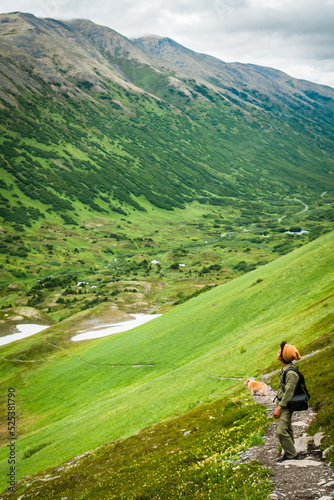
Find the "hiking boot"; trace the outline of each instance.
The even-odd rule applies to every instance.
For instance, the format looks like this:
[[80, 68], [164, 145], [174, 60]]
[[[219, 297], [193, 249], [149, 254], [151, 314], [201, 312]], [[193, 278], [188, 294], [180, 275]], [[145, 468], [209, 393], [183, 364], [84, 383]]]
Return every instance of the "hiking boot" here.
[[285, 454], [279, 458], [277, 460], [278, 463], [280, 463], [290, 460], [301, 460], [301, 459], [298, 453], [297, 452], [296, 456], [292, 457], [293, 458], [288, 458], [286, 454]]

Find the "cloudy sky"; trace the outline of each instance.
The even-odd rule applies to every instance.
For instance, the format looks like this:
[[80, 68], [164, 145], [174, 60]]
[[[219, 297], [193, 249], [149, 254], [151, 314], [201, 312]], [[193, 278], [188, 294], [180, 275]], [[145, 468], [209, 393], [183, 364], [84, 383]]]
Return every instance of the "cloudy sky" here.
[[0, 0], [0, 12], [22, 11], [31, 13], [39, 17], [52, 17], [57, 19], [84, 18], [109, 27], [130, 38], [151, 34], [166, 36], [191, 49], [215, 56], [227, 62], [235, 61], [258, 64], [279, 69], [293, 76], [334, 87], [334, 0]]

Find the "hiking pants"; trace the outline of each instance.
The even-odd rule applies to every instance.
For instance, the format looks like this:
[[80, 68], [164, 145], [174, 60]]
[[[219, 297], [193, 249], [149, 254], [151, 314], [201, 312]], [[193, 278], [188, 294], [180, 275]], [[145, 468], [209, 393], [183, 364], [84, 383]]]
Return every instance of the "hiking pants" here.
[[280, 443], [287, 457], [290, 459], [296, 456], [297, 454], [294, 444], [294, 438], [293, 431], [291, 423], [291, 419], [292, 415], [290, 411], [287, 407], [282, 407], [280, 415], [278, 419], [277, 432]]

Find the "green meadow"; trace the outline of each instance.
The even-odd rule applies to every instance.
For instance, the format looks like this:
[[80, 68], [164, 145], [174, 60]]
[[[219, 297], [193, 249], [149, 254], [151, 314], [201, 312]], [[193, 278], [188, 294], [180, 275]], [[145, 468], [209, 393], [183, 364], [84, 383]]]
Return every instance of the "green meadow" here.
[[[328, 234], [264, 266], [217, 287], [174, 308], [162, 316], [136, 329], [105, 338], [75, 343], [70, 341], [71, 331], [75, 331], [76, 316], [52, 326], [45, 332], [1, 348], [1, 405], [5, 407], [8, 387], [15, 388], [17, 399], [17, 478], [38, 472], [112, 441], [129, 437], [149, 425], [184, 414], [205, 404], [211, 404], [225, 397], [233, 397], [248, 377], [259, 377], [276, 359], [277, 345], [283, 340], [297, 345], [301, 352], [309, 344], [332, 331], [333, 311], [334, 232]], [[5, 436], [1, 453], [1, 467], [6, 471], [8, 450]]]

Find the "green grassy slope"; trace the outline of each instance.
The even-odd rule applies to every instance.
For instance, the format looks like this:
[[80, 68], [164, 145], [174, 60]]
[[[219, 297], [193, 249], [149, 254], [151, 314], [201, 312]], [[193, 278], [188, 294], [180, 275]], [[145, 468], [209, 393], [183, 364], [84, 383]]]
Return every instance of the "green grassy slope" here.
[[[59, 495], [80, 500], [91, 497], [105, 500], [155, 498], [163, 500], [185, 498], [191, 500], [195, 498], [209, 498], [213, 500], [224, 498], [231, 500], [263, 500], [271, 490], [270, 478], [271, 472], [257, 464], [235, 464], [238, 452], [250, 446], [261, 444], [261, 436], [269, 422], [264, 406], [254, 404], [247, 389], [238, 387], [228, 397], [206, 404], [177, 417], [146, 428], [127, 439], [107, 443], [95, 450], [21, 481], [17, 485], [15, 494], [4, 494], [4, 498], [35, 498], [37, 491], [42, 498], [53, 499]], [[299, 366], [306, 378], [311, 394], [311, 403], [319, 410], [309, 432], [321, 430], [327, 436], [321, 445], [322, 451], [328, 448], [326, 459], [332, 461], [334, 452], [333, 427], [334, 415], [332, 402], [334, 397], [332, 379], [334, 364], [333, 350], [334, 334], [333, 330], [303, 348], [303, 355], [314, 353], [311, 357], [300, 362]], [[277, 388], [278, 372], [277, 361], [266, 370], [277, 370], [271, 381], [272, 386]]]
[[[140, 328], [108, 338], [72, 345], [62, 339], [69, 336], [62, 322], [50, 328], [47, 332], [2, 348], [1, 355], [8, 359], [20, 359], [24, 362], [2, 360], [2, 396], [10, 385], [17, 389], [19, 414], [18, 427], [19, 441], [19, 476], [40, 470], [98, 446], [107, 441], [127, 436], [146, 426], [229, 394], [237, 382], [234, 377], [243, 379], [260, 374], [274, 356], [279, 342], [284, 339], [297, 345], [302, 350], [304, 346], [330, 331], [333, 317], [333, 254], [334, 232], [329, 234], [265, 266], [189, 301]], [[6, 447], [1, 450], [2, 465], [6, 466]]]
[[17, 486], [15, 494], [4, 494], [3, 498], [18, 498], [23, 494], [26, 499], [34, 498], [37, 492], [45, 500], [64, 496], [78, 500], [89, 498], [108, 500], [150, 499], [207, 498], [214, 500], [224, 498], [231, 500], [263, 500], [272, 489], [269, 481], [270, 471], [256, 464], [234, 466], [228, 461], [247, 446], [261, 443], [261, 436], [268, 422], [265, 409], [255, 404], [245, 389], [230, 399], [223, 399], [196, 409], [173, 419], [149, 427], [129, 438], [106, 444], [100, 448], [68, 462], [22, 481]]

